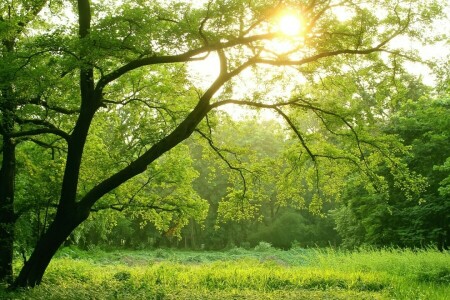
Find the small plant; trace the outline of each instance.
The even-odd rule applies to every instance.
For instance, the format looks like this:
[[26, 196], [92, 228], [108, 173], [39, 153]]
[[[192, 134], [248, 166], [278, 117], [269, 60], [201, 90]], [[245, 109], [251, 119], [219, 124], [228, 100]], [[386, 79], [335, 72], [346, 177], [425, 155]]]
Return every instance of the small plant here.
[[293, 242], [292, 240], [291, 247], [290, 249], [292, 250], [293, 249], [302, 249], [305, 247], [302, 247], [301, 243], [296, 240], [294, 240]]
[[250, 249], [250, 242], [243, 242], [240, 244], [240, 248], [241, 247], [245, 249]]
[[163, 259], [169, 258], [170, 254], [166, 251], [168, 250], [160, 249], [161, 248], [157, 249], [154, 253], [155, 257], [158, 258], [165, 258]]
[[126, 281], [130, 279], [131, 278], [131, 274], [129, 272], [125, 271], [120, 271], [122, 272], [118, 272], [113, 275], [113, 278], [118, 281]]
[[232, 248], [227, 251], [229, 253], [227, 254], [236, 255], [240, 255], [246, 252], [246, 250], [242, 248], [238, 247], [233, 247], [235, 248]]
[[273, 250], [271, 243], [266, 242], [262, 241], [256, 246], [255, 246], [254, 250], [260, 252], [264, 252], [268, 251]]

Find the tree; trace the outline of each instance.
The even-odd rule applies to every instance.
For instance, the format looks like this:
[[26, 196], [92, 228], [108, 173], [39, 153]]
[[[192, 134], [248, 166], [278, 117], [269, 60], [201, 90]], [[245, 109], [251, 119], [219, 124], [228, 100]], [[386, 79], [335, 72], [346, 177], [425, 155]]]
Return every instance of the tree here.
[[0, 172], [0, 254], [0, 280], [12, 281], [12, 268], [14, 233], [14, 225], [17, 219], [17, 215], [14, 210], [14, 188], [16, 164], [16, 148], [17, 142], [14, 135], [15, 130], [16, 114], [17, 107], [21, 100], [17, 97], [15, 81], [21, 77], [16, 75], [16, 71], [20, 66], [15, 58], [16, 46], [17, 41], [24, 33], [28, 25], [37, 15], [45, 4], [46, 1], [35, 1], [35, 3], [23, 5], [12, 8], [10, 3], [5, 2], [0, 5], [0, 28], [1, 50], [0, 54], [1, 58], [0, 65], [1, 69], [0, 78], [0, 109], [1, 113], [0, 128], [0, 134], [2, 135], [1, 148], [0, 152], [2, 156]]
[[411, 149], [410, 155], [404, 157], [404, 161], [408, 164], [410, 170], [426, 182], [421, 189], [412, 194], [404, 194], [405, 186], [396, 184], [391, 176], [386, 176], [390, 188], [383, 193], [373, 195], [364, 190], [363, 185], [354, 177], [349, 180], [349, 184], [346, 188], [344, 205], [336, 210], [335, 214], [337, 229], [343, 239], [344, 245], [351, 247], [367, 244], [379, 246], [394, 245], [405, 247], [412, 247], [433, 246], [442, 249], [448, 248], [449, 232], [448, 218], [450, 213], [448, 196], [445, 192], [445, 183], [448, 177], [448, 168], [445, 167], [448, 161], [450, 128], [448, 116], [449, 108], [447, 99], [432, 99], [426, 95], [422, 96], [418, 95], [417, 99], [412, 98], [404, 103], [386, 125], [385, 130], [396, 133]]
[[[6, 23], [7, 15], [28, 6], [39, 12], [39, 7], [28, 1], [2, 4], [2, 29], [9, 23], [16, 34], [11, 37], [16, 46], [13, 57], [8, 57], [8, 43], [2, 43], [2, 65], [16, 62], [1, 75], [22, 74], [19, 78], [10, 79], [2, 91], [2, 124], [10, 124], [2, 129], [3, 165], [10, 165], [14, 161], [9, 157], [8, 139], [47, 133], [62, 139], [67, 150], [54, 219], [39, 239], [33, 252], [15, 280], [14, 287], [33, 286], [39, 284], [53, 255], [74, 229], [87, 219], [99, 201], [125, 183], [148, 170], [151, 164], [190, 136], [213, 110], [230, 103], [272, 109], [286, 122], [313, 165], [317, 167], [319, 158], [309, 146], [303, 130], [296, 125], [294, 109], [308, 110], [332, 117], [334, 107], [327, 109], [302, 97], [287, 99], [256, 97], [234, 99], [233, 92], [236, 77], [244, 71], [264, 65], [274, 67], [293, 66], [303, 74], [318, 74], [312, 80], [319, 81], [320, 77], [333, 75], [332, 69], [348, 66], [351, 57], [361, 65], [369, 64], [383, 52], [393, 60], [379, 67], [388, 68], [401, 51], [390, 46], [390, 41], [398, 35], [420, 37], [421, 25], [428, 26], [439, 12], [439, 6], [431, 1], [425, 5], [418, 1], [380, 1], [369, 6], [363, 1], [245, 1], [223, 0], [211, 1], [198, 9], [185, 2], [167, 1], [156, 2], [136, 1], [115, 5], [114, 1], [94, 2], [87, 0], [78, 0], [73, 8], [77, 21], [65, 18], [66, 25], [55, 24], [56, 18], [51, 18], [52, 10], [42, 15], [33, 14], [32, 22], [17, 20]], [[87, 147], [95, 121], [104, 111], [112, 118], [133, 106], [133, 113], [125, 118], [126, 134], [120, 141], [112, 140], [111, 147], [119, 144], [133, 155], [98, 177], [91, 177], [85, 190], [80, 185], [83, 173], [89, 168], [85, 161], [89, 154]], [[185, 64], [203, 59], [214, 52], [219, 58], [220, 73], [205, 90], [193, 88]], [[294, 37], [279, 32], [273, 22], [286, 10], [301, 12], [304, 29]], [[341, 124], [350, 134], [357, 133], [346, 116], [339, 118]], [[13, 123], [33, 126], [29, 131], [15, 133]], [[339, 5], [347, 12], [345, 20], [339, 21], [336, 9]], [[3, 203], [2, 215], [5, 220], [13, 215], [9, 202], [9, 212]], [[29, 118], [15, 118], [17, 107]], [[364, 165], [366, 157], [354, 158], [355, 163]], [[95, 153], [97, 161], [103, 161], [102, 153]]]

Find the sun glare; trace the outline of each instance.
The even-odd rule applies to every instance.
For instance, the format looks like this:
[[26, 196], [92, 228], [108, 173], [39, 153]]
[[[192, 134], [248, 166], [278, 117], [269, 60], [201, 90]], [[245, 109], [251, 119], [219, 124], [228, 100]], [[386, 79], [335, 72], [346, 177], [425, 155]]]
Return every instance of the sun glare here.
[[279, 31], [284, 34], [290, 36], [294, 36], [300, 34], [302, 27], [301, 21], [300, 17], [291, 13], [289, 14], [285, 14], [281, 16], [279, 20], [278, 27]]
[[188, 68], [190, 75], [191, 80], [194, 85], [202, 89], [207, 89], [212, 83], [216, 79], [220, 72], [220, 64], [218, 56], [214, 53], [210, 53], [205, 59], [193, 62], [190, 63]]
[[350, 20], [355, 16], [355, 12], [354, 12], [347, 7], [333, 7], [331, 11], [336, 17], [339, 22], [345, 22]]

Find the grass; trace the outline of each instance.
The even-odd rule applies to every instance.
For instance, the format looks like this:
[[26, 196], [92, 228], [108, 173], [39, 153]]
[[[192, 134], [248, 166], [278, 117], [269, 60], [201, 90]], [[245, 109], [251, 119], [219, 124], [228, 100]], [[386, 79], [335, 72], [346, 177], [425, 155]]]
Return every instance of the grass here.
[[277, 250], [269, 247], [261, 247], [254, 250], [247, 250], [236, 248], [222, 252], [209, 252], [179, 251], [159, 249], [152, 251], [113, 251], [107, 252], [99, 250], [84, 252], [74, 248], [65, 248], [59, 251], [47, 270], [42, 284], [37, 288], [10, 293], [0, 287], [0, 299], [176, 299], [438, 299], [449, 299], [450, 291], [450, 254], [431, 249], [418, 251], [387, 249], [381, 250], [341, 251], [330, 249], [305, 249], [295, 248], [288, 251]]

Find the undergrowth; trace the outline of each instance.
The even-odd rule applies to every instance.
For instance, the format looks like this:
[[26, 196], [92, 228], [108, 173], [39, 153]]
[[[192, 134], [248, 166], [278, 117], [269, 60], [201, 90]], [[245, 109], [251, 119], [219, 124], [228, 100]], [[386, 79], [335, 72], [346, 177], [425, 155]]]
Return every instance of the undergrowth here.
[[374, 250], [368, 249], [353, 252], [330, 249], [308, 249], [294, 248], [288, 251], [277, 250], [266, 244], [257, 249], [251, 250], [236, 248], [221, 252], [211, 252], [179, 251], [167, 249], [132, 251], [104, 251], [97, 249], [88, 252], [73, 248], [62, 248], [50, 265], [40, 286], [32, 289], [6, 293], [5, 285], [0, 287], [0, 299], [193, 299], [446, 299], [450, 293], [450, 254], [432, 249], [418, 251], [390, 249]]

